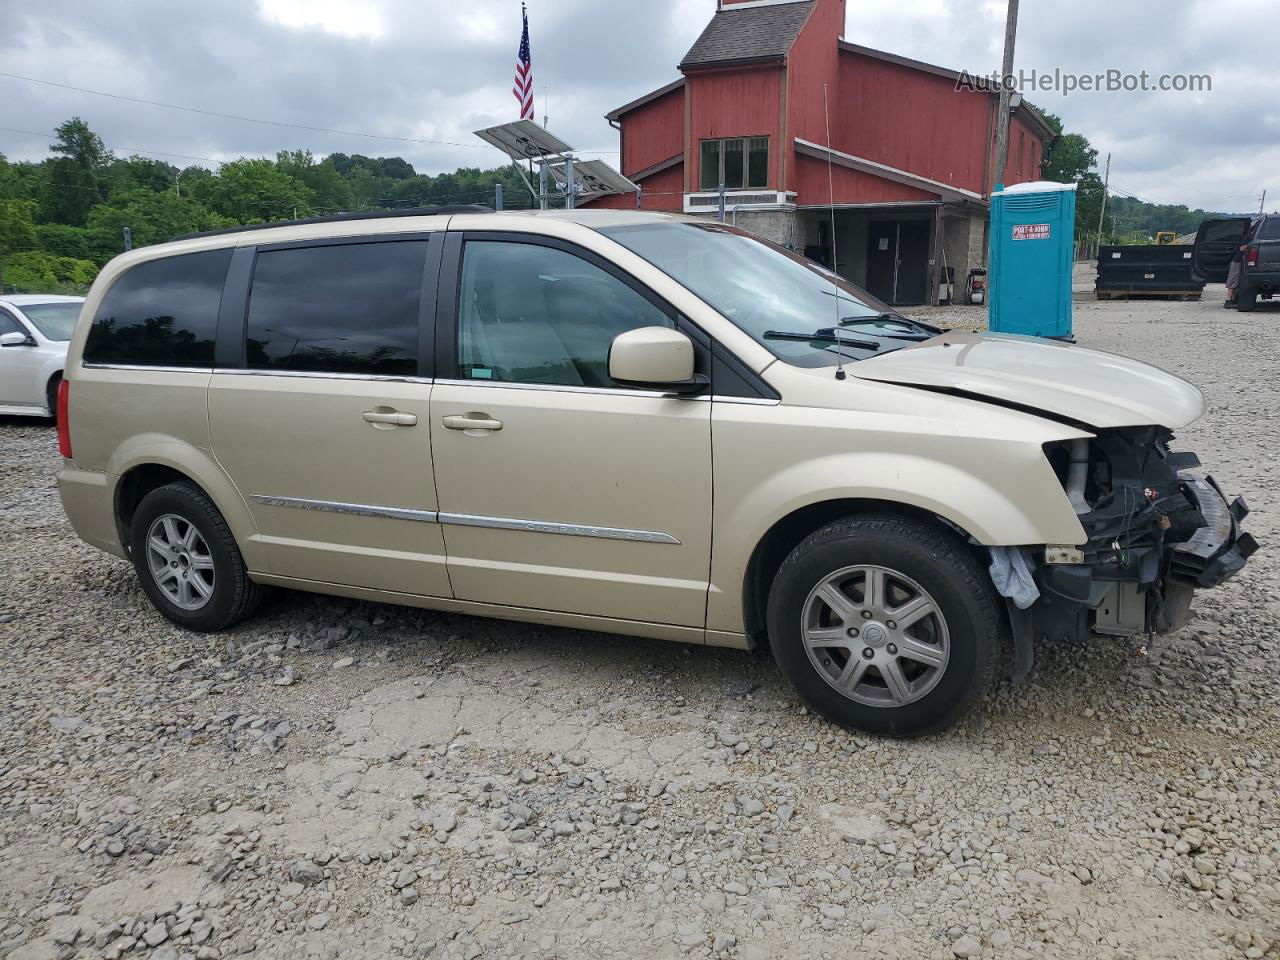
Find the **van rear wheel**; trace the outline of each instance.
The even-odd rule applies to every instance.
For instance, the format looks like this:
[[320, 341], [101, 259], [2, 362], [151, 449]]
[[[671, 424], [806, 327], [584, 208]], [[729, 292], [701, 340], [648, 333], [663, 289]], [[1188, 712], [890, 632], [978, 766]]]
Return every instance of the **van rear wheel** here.
[[771, 648], [782, 670], [808, 706], [837, 723], [870, 733], [905, 737], [920, 736], [947, 727], [964, 715], [990, 686], [999, 654], [998, 608], [988, 575], [969, 550], [945, 532], [911, 520], [883, 516], [840, 520], [813, 533], [793, 550], [777, 573], [769, 596], [768, 623]]
[[179, 482], [160, 487], [145, 496], [134, 513], [131, 525], [130, 554], [145, 593], [157, 610], [177, 625], [200, 632], [220, 631], [247, 617], [260, 602], [262, 587], [250, 580], [244, 561], [223, 516], [203, 492], [192, 484]]

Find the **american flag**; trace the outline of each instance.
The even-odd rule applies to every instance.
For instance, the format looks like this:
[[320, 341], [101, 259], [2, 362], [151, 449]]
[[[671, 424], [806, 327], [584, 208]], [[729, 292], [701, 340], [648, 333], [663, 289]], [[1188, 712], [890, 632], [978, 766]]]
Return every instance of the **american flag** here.
[[523, 29], [515, 72], [513, 93], [520, 104], [520, 119], [534, 120], [535, 116], [532, 67], [527, 12], [522, 3]]

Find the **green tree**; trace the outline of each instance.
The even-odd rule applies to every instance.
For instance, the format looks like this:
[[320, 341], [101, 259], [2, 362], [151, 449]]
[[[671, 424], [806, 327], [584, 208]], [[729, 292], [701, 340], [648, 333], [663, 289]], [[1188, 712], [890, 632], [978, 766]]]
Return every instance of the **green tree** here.
[[109, 197], [114, 194], [144, 188], [155, 191], [172, 190], [179, 170], [170, 164], [140, 156], [131, 156], [127, 158], [113, 160], [107, 167], [104, 176], [107, 186]]
[[0, 199], [0, 255], [10, 254], [36, 249], [37, 239], [33, 223], [33, 217], [36, 205], [33, 201]]
[[1062, 120], [1056, 115], [1040, 111], [1055, 134], [1055, 139], [1045, 154], [1042, 170], [1042, 179], [1064, 183], [1077, 182], [1088, 172], [1096, 167], [1098, 154], [1085, 136], [1075, 133], [1065, 133]]
[[339, 172], [335, 164], [329, 160], [316, 161], [310, 151], [296, 150], [277, 153], [276, 167], [306, 185], [314, 194], [313, 206], [319, 213], [332, 213], [352, 210], [354, 203], [354, 195], [351, 187]]
[[314, 193], [303, 183], [281, 170], [271, 160], [242, 158], [222, 166], [216, 176], [201, 184], [196, 196], [215, 212], [239, 223], [253, 223], [307, 216], [313, 213]]
[[[1088, 172], [1079, 179], [1076, 195], [1076, 223], [1075, 232], [1077, 240], [1093, 236], [1097, 233], [1103, 194], [1103, 182], [1096, 172]], [[1108, 203], [1108, 212], [1102, 228], [1102, 239], [1105, 243], [1113, 237], [1114, 227], [1110, 203]]]
[[111, 156], [100, 138], [77, 116], [55, 128], [58, 139], [49, 149], [57, 155], [46, 162], [48, 173], [41, 205], [42, 218], [46, 221], [82, 226], [87, 222], [89, 211], [105, 197], [103, 175]]
[[178, 236], [234, 225], [236, 221], [214, 213], [193, 198], [178, 195], [171, 190], [158, 192], [137, 188], [129, 193], [117, 195], [110, 203], [98, 206], [90, 214], [88, 231], [93, 259], [103, 263], [123, 250], [123, 228], [129, 227], [135, 247], [171, 241]]
[[5, 288], [34, 293], [84, 293], [91, 284], [98, 270], [96, 265], [88, 261], [53, 256], [39, 251], [27, 251], [7, 255], [0, 259], [0, 264]]
[[62, 256], [77, 259], [93, 259], [94, 244], [91, 231], [87, 228], [75, 227], [63, 224], [36, 224], [34, 230], [39, 249], [54, 256]]

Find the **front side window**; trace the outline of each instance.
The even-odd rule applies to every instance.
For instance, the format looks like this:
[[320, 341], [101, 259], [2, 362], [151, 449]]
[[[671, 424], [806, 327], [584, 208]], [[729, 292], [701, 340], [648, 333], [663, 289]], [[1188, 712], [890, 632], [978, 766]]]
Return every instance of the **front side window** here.
[[278, 249], [257, 254], [250, 294], [246, 339], [246, 358], [249, 369], [382, 376], [412, 376], [418, 373], [419, 312], [427, 242], [415, 240]]
[[98, 308], [88, 335], [83, 358], [86, 363], [212, 368], [219, 304], [233, 250], [225, 249], [174, 256], [144, 262], [129, 270], [112, 285]]
[[700, 190], [718, 190], [721, 183], [729, 190], [763, 188], [767, 186], [768, 176], [768, 137], [752, 137], [715, 140], [702, 140], [700, 147]]
[[618, 387], [608, 374], [608, 353], [613, 339], [621, 333], [644, 326], [674, 327], [673, 319], [621, 280], [570, 252], [535, 244], [501, 241], [470, 241], [465, 246], [460, 290], [458, 340], [459, 375], [461, 379], [595, 387]]
[[27, 332], [17, 321], [4, 311], [0, 310], [0, 335], [11, 333], [21, 333], [25, 336]]

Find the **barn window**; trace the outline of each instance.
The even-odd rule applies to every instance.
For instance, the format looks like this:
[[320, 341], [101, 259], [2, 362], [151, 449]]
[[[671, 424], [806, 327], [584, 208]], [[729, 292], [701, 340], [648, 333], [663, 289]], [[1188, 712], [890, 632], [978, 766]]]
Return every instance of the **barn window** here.
[[763, 188], [767, 186], [769, 137], [751, 137], [703, 140], [700, 145], [700, 190], [717, 190], [722, 182], [730, 190]]

